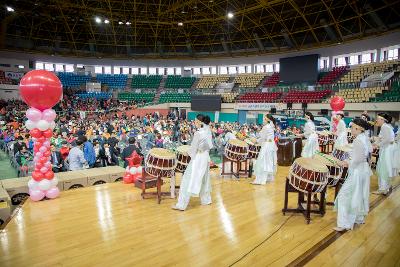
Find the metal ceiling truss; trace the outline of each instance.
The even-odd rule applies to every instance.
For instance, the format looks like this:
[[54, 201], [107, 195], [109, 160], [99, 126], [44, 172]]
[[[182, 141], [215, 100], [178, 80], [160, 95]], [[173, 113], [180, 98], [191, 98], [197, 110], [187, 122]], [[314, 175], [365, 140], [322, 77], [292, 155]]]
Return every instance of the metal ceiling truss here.
[[[227, 56], [246, 55], [315, 48], [389, 31], [399, 30], [399, 0], [377, 0], [373, 1], [361, 0], [255, 0], [132, 0], [38, 0], [34, 1], [21, 0], [10, 2], [15, 10], [14, 14], [7, 13], [4, 8], [1, 12], [1, 22], [7, 29], [1, 33], [0, 44], [2, 49], [17, 50], [28, 50], [71, 55], [80, 55], [125, 58], [165, 58]], [[25, 41], [31, 45], [27, 46], [15, 45]], [[230, 19], [226, 16], [229, 11], [235, 16]], [[94, 21], [97, 16], [101, 23]], [[109, 23], [103, 23], [107, 19]]]

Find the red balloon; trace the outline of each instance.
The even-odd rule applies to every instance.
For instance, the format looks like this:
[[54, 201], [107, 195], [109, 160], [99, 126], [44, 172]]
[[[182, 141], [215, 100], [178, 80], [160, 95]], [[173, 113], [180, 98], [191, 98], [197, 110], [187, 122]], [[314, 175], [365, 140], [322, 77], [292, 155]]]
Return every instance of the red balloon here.
[[333, 111], [338, 111], [343, 110], [343, 109], [345, 106], [345, 101], [342, 97], [338, 96], [334, 96], [331, 100], [330, 103], [330, 105]]
[[40, 138], [42, 135], [42, 133], [39, 129], [35, 128], [31, 130], [29, 131], [31, 132], [29, 132], [32, 137], [36, 138]]
[[51, 156], [51, 153], [50, 149], [48, 150], [42, 154], [44, 155], [42, 156], [49, 157]]
[[35, 172], [37, 171], [33, 172], [32, 173], [32, 177], [34, 180], [39, 182], [39, 181], [43, 180], [43, 174], [39, 172]]
[[41, 169], [44, 165], [40, 162], [38, 162], [35, 164], [35, 168], [38, 168], [40, 171], [40, 167]]
[[42, 143], [46, 141], [46, 138], [42, 136], [43, 137], [38, 138], [37, 140], [40, 144], [41, 146], [42, 144]]
[[24, 75], [20, 82], [20, 93], [22, 98], [24, 102], [30, 106], [38, 109], [42, 111], [52, 107], [60, 101], [62, 97], [62, 85], [58, 77], [54, 73], [44, 70], [33, 70]]
[[54, 178], [54, 172], [53, 171], [50, 171], [46, 172], [44, 176], [46, 176], [44, 178], [48, 180], [50, 180]]
[[48, 161], [48, 157], [44, 157], [44, 156], [40, 158], [39, 161], [43, 164], [47, 162]]
[[123, 182], [126, 184], [132, 183], [133, 182], [133, 178], [131, 174], [125, 174], [123, 178]]
[[46, 129], [48, 130], [43, 131], [43, 136], [46, 138], [51, 138], [53, 135], [53, 131], [50, 129]]
[[39, 151], [39, 148], [38, 147], [34, 147], [33, 150], [35, 154]]

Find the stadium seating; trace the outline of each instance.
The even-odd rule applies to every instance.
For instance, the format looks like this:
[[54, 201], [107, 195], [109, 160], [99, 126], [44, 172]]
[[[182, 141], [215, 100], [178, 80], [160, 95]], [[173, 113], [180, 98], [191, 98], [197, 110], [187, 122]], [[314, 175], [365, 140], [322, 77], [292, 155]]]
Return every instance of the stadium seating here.
[[93, 98], [98, 100], [103, 99], [108, 99], [112, 97], [112, 95], [111, 93], [101, 92], [85, 92], [87, 93], [82, 93], [74, 94], [78, 97], [84, 99], [89, 99]]
[[91, 80], [91, 76], [87, 75], [78, 75], [73, 73], [69, 73], [61, 72], [57, 74], [64, 88], [70, 88], [70, 87], [74, 88], [79, 87], [82, 85], [84, 85]]
[[[344, 98], [347, 103], [352, 103], [369, 102], [376, 97], [376, 95], [380, 94], [388, 90], [388, 86], [378, 86], [376, 87], [365, 88], [347, 89], [341, 89], [337, 92], [336, 92], [335, 96], [340, 96]], [[328, 98], [326, 102], [327, 102], [331, 101]]]
[[347, 72], [348, 68], [349, 67], [343, 66], [341, 67], [335, 67], [329, 72], [322, 76], [317, 83], [317, 84], [322, 85], [329, 85], [333, 83], [341, 76]]
[[230, 77], [229, 75], [203, 75], [205, 76], [201, 77], [196, 87], [196, 88], [201, 89], [211, 89], [215, 87], [218, 83], [225, 83], [229, 81]]
[[103, 84], [107, 85], [110, 89], [123, 89], [126, 87], [126, 83], [128, 78], [128, 76], [124, 74], [97, 74], [96, 79], [99, 82], [103, 85]]
[[246, 94], [240, 96], [238, 100], [238, 102], [257, 103], [271, 103], [275, 102], [281, 97], [282, 93], [278, 92], [256, 92], [252, 93], [244, 93]]
[[196, 79], [195, 77], [183, 77], [179, 75], [168, 75], [167, 78], [165, 86], [165, 88], [180, 89], [191, 88], [193, 84]]
[[258, 86], [264, 78], [267, 75], [265, 74], [259, 73], [257, 74], [237, 74], [234, 79], [234, 83], [239, 85], [240, 88], [254, 88]]
[[392, 85], [390, 90], [384, 91], [383, 91], [381, 95], [377, 96], [369, 101], [374, 102], [400, 102], [400, 81], [394, 81]]
[[145, 101], [143, 102], [149, 103], [153, 101], [155, 96], [155, 94], [153, 93], [130, 93], [122, 92], [118, 94], [118, 99], [124, 101], [133, 101], [140, 102]]
[[137, 75], [133, 76], [131, 87], [134, 88], [150, 88], [155, 89], [159, 87], [162, 77], [161, 75], [147, 75], [149, 76], [143, 75]]
[[265, 81], [264, 86], [267, 87], [273, 87], [277, 85], [278, 85], [278, 84], [280, 80], [280, 76], [278, 72], [275, 72]]
[[321, 101], [324, 98], [331, 94], [331, 90], [321, 90], [317, 91], [291, 91], [284, 97], [283, 102], [290, 103], [317, 103]]
[[238, 93], [224, 93], [222, 94], [221, 95], [223, 104], [224, 103], [234, 103], [236, 98], [238, 95]]
[[191, 95], [188, 93], [162, 93], [160, 96], [159, 103], [174, 103], [172, 102], [181, 103], [187, 103], [191, 101]]

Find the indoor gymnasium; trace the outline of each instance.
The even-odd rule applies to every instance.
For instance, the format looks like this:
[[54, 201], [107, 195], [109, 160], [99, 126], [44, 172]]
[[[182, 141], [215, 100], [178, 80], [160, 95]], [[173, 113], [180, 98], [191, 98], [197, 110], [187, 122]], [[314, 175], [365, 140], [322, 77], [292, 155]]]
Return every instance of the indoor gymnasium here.
[[64, 0], [4, 0], [0, 7], [0, 266], [380, 266], [400, 266], [400, 122], [400, 1], [396, 0], [255, 0], [131, 0]]

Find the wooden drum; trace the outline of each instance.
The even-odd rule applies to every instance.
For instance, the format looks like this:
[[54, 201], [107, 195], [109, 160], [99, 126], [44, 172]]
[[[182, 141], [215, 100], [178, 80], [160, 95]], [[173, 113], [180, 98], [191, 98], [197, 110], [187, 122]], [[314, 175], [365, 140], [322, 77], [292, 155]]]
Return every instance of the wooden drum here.
[[236, 139], [233, 139], [229, 140], [225, 147], [224, 154], [226, 158], [232, 161], [245, 161], [248, 156], [248, 144], [244, 141], [243, 141]]
[[277, 145], [278, 149], [277, 154], [277, 162], [279, 166], [290, 166], [292, 163], [294, 158], [293, 147], [293, 141], [292, 139], [283, 137], [278, 140], [278, 144]]
[[352, 145], [346, 145], [342, 146], [336, 146], [332, 153], [332, 156], [342, 161], [346, 160], [350, 158], [350, 154], [352, 149]]
[[178, 147], [176, 152], [177, 154], [177, 162], [176, 171], [179, 172], [183, 173], [186, 169], [191, 159], [188, 153], [190, 146], [188, 145], [183, 145]]
[[318, 139], [319, 145], [322, 146], [327, 145], [329, 142], [329, 133], [325, 131], [317, 131]]
[[290, 184], [297, 190], [301, 192], [308, 193], [319, 193], [323, 191], [328, 182], [328, 177], [329, 171], [327, 167], [323, 164], [319, 162], [312, 158], [304, 158], [302, 157], [295, 160], [290, 169], [288, 179]]
[[152, 148], [149, 152], [146, 158], [145, 163], [145, 171], [150, 175], [154, 177], [170, 177], [174, 176], [174, 171], [176, 167], [176, 157], [174, 153], [166, 149], [160, 148]]
[[328, 186], [335, 186], [342, 177], [342, 174], [343, 168], [340, 167], [338, 163], [339, 160], [333, 156], [320, 153], [316, 153], [313, 158], [328, 167], [329, 172], [328, 177]]
[[260, 151], [261, 149], [261, 145], [256, 143], [256, 141], [253, 137], [252, 139], [246, 139], [245, 141], [248, 145], [248, 158], [253, 159], [257, 159]]

